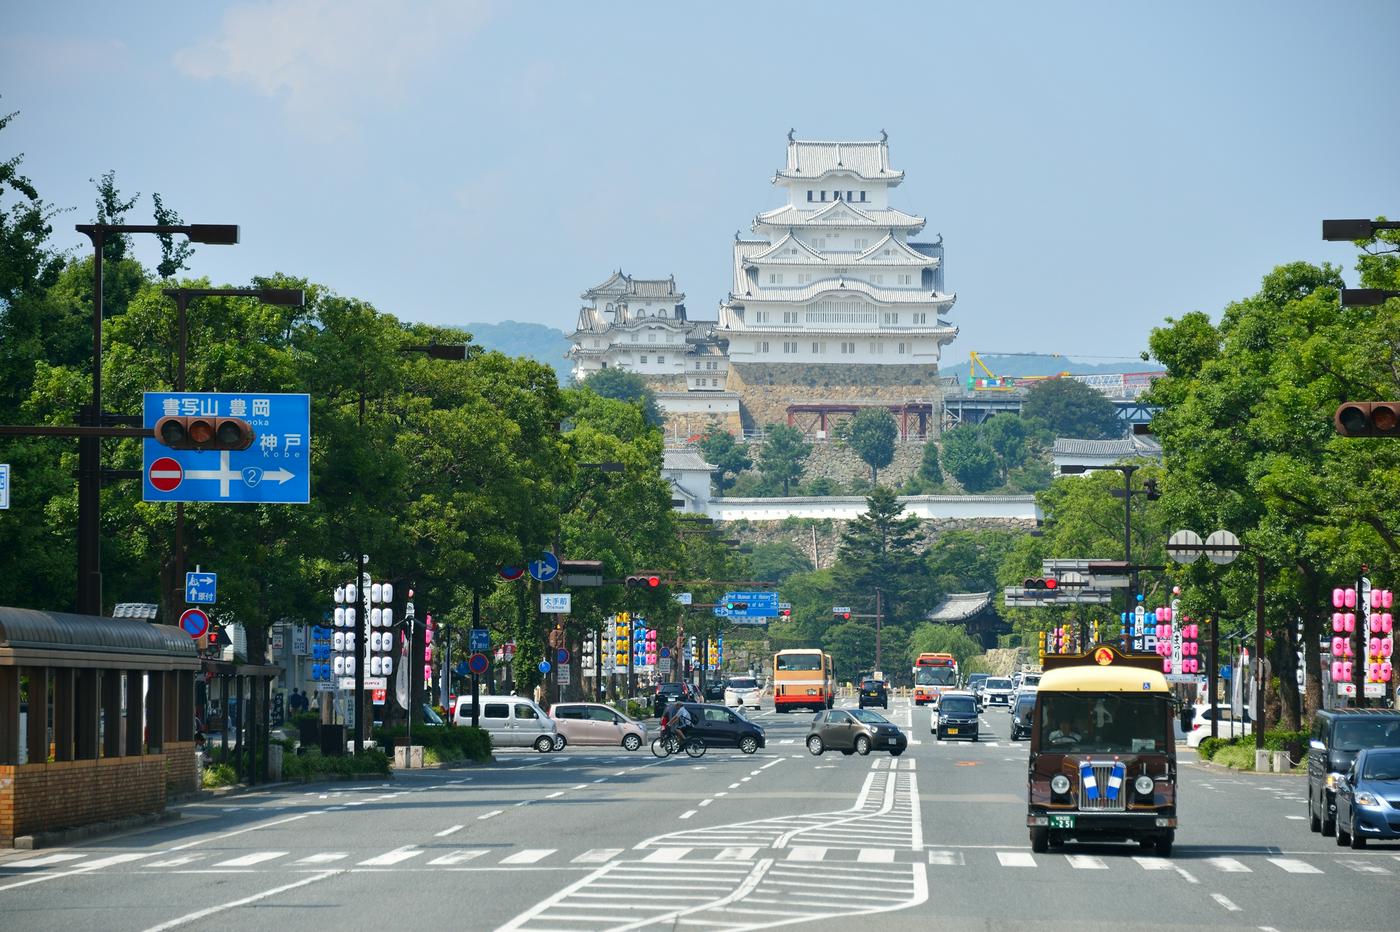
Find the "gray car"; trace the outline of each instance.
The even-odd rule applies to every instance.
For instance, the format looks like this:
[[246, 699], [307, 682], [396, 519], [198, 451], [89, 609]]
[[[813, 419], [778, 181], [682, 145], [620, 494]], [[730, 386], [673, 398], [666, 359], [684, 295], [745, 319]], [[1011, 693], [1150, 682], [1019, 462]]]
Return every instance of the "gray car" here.
[[839, 750], [844, 755], [858, 754], [867, 755], [873, 750], [889, 752], [893, 756], [899, 756], [907, 749], [908, 739], [897, 727], [882, 716], [866, 709], [834, 709], [817, 713], [812, 721], [806, 741], [807, 749], [814, 755], [820, 755], [827, 750]]

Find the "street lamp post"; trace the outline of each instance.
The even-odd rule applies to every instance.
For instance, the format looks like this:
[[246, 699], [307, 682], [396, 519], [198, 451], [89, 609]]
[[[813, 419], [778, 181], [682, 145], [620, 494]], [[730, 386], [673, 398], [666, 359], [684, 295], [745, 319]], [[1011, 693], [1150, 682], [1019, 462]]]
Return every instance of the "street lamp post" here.
[[[103, 250], [107, 236], [140, 233], [163, 235], [183, 234], [192, 242], [213, 245], [236, 245], [239, 240], [239, 226], [226, 224], [158, 225], [99, 224], [77, 224], [76, 230], [88, 236], [94, 249], [93, 302], [92, 330], [93, 340], [92, 403], [80, 410], [80, 425], [97, 428], [104, 426], [102, 408]], [[79, 438], [78, 513], [77, 529], [78, 546], [77, 610], [79, 614], [100, 615], [102, 606], [100, 536], [101, 436], [94, 434]]]

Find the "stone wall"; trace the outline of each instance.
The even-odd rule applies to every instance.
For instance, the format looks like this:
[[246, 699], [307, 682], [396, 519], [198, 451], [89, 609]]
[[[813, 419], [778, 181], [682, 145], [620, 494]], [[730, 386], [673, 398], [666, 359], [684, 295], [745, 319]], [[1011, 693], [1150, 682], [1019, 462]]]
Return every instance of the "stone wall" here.
[[[811, 453], [805, 462], [801, 482], [807, 482], [817, 478], [826, 478], [845, 483], [854, 478], [870, 479], [870, 468], [850, 447], [832, 442], [819, 442], [813, 444]], [[925, 444], [921, 442], [901, 442], [896, 445], [893, 463], [878, 472], [878, 481], [882, 485], [898, 488], [917, 472], [921, 463]]]
[[857, 403], [901, 403], [913, 401], [930, 402], [934, 408], [928, 424], [931, 433], [937, 433], [937, 417], [941, 409], [941, 388], [937, 365], [860, 365], [776, 363], [731, 363], [727, 377], [727, 389], [740, 395], [744, 428], [755, 429], [771, 424], [786, 424], [788, 405], [828, 402]]

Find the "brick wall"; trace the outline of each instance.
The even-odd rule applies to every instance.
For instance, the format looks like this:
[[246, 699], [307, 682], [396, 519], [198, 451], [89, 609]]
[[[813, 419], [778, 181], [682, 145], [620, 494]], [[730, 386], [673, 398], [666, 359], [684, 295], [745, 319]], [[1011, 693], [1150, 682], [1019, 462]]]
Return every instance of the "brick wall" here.
[[166, 754], [6, 766], [0, 766], [0, 847], [12, 847], [15, 837], [164, 810], [168, 779], [193, 784], [194, 761], [191, 743], [177, 743], [172, 747], [173, 761], [168, 763]]
[[169, 794], [183, 794], [192, 792], [199, 788], [199, 776], [194, 743], [167, 741], [165, 754], [166, 762], [166, 789]]

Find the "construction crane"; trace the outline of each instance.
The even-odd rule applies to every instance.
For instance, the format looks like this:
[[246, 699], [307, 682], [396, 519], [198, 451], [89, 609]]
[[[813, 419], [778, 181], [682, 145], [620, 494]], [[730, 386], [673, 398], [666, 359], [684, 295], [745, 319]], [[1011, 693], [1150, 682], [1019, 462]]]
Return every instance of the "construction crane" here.
[[[969, 370], [966, 388], [970, 391], [991, 391], [1010, 392], [1042, 381], [1064, 377], [1071, 375], [1068, 371], [1062, 371], [1053, 375], [1037, 376], [999, 376], [992, 372], [977, 351], [970, 351]], [[1055, 353], [1001, 352], [993, 352], [986, 355], [1005, 356], [1064, 358], [1064, 354]], [[1132, 360], [1138, 357], [1114, 356], [1081, 356], [1076, 353], [1076, 358], [1091, 359]], [[977, 377], [978, 368], [984, 373], [984, 377]]]

